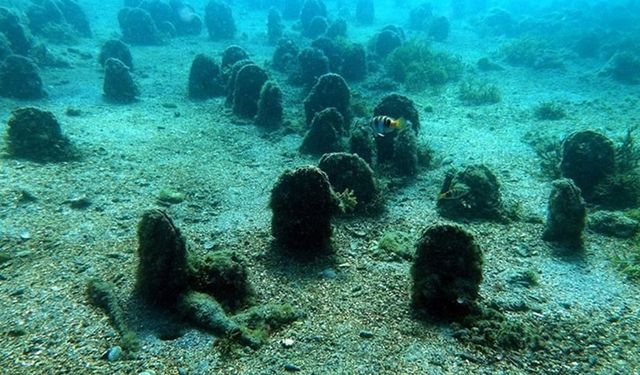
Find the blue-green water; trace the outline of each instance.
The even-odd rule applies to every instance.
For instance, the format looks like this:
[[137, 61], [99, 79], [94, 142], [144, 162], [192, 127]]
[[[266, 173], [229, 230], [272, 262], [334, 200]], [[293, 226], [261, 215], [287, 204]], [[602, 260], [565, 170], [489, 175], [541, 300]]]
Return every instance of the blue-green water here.
[[636, 374], [640, 372], [639, 226], [640, 186], [638, 137], [640, 86], [640, 1], [326, 1], [278, 0], [146, 1], [0, 0], [0, 339], [0, 372], [10, 374], [92, 373], [119, 374], [265, 374], [295, 372], [306, 374]]

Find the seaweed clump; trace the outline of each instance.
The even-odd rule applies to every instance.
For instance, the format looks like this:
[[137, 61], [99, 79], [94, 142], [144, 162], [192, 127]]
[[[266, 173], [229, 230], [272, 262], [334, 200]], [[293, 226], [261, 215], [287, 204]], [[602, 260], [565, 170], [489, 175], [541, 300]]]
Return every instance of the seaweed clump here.
[[293, 322], [305, 317], [305, 313], [289, 304], [265, 304], [253, 306], [233, 317], [233, 321], [237, 324], [239, 330], [234, 330], [216, 343], [216, 347], [218, 347], [225, 356], [236, 354], [239, 348], [237, 343], [256, 349], [265, 344], [268, 338], [272, 333]]
[[453, 337], [460, 341], [501, 350], [517, 351], [520, 350], [537, 350], [541, 348], [543, 339], [539, 331], [533, 323], [527, 320], [515, 317], [510, 317], [496, 309], [491, 307], [480, 306], [478, 310], [459, 321], [453, 324]]
[[545, 45], [540, 39], [529, 37], [516, 39], [503, 46], [502, 51], [506, 61], [510, 64], [516, 66], [535, 67], [542, 56], [544, 56], [545, 50]]
[[444, 52], [437, 52], [432, 50], [427, 43], [416, 40], [411, 40], [395, 49], [389, 55], [386, 60], [386, 68], [388, 73], [393, 79], [406, 85], [407, 89], [414, 91], [421, 91], [431, 86], [438, 86], [458, 79], [462, 72], [463, 67], [461, 61], [457, 58]]
[[562, 119], [566, 117], [566, 111], [559, 102], [552, 101], [547, 101], [539, 104], [535, 107], [534, 112], [536, 119], [541, 120], [548, 120], [553, 121]]
[[501, 101], [501, 93], [499, 88], [495, 85], [482, 81], [468, 80], [461, 83], [459, 89], [459, 97], [465, 104], [478, 105], [494, 104]]
[[635, 244], [630, 249], [622, 248], [611, 254], [612, 260], [612, 264], [624, 275], [630, 280], [636, 283], [640, 283], [640, 243], [636, 238]]
[[592, 201], [608, 209], [614, 209], [635, 208], [640, 206], [640, 172], [638, 168], [640, 161], [640, 150], [636, 145], [634, 133], [638, 127], [632, 127], [627, 130], [626, 134], [621, 143], [616, 149], [615, 158], [615, 172], [606, 176], [594, 189], [593, 194]]
[[378, 241], [377, 251], [375, 255], [376, 257], [386, 261], [412, 261], [415, 256], [415, 240], [407, 233], [393, 230], [389, 230], [384, 232]]

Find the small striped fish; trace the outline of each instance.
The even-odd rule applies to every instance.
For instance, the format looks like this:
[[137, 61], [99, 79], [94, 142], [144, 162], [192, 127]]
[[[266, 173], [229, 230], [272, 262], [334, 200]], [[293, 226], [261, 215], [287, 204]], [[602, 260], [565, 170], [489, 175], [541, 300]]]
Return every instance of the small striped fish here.
[[369, 125], [373, 132], [377, 136], [382, 137], [386, 134], [394, 131], [403, 129], [406, 125], [406, 120], [402, 117], [394, 119], [388, 116], [383, 115], [379, 115], [374, 117], [370, 120]]

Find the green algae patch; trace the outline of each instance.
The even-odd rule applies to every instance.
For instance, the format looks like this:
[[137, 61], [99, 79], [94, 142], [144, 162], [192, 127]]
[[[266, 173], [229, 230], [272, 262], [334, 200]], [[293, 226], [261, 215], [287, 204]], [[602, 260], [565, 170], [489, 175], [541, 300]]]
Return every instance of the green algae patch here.
[[534, 114], [536, 119], [541, 120], [546, 120], [553, 121], [560, 120], [566, 117], [567, 115], [566, 111], [563, 106], [559, 103], [554, 101], [548, 101], [538, 104], [534, 109]]
[[0, 264], [3, 264], [8, 262], [12, 260], [13, 258], [10, 254], [6, 253], [0, 253]]
[[[634, 243], [630, 249], [621, 248], [610, 254], [611, 261], [614, 267], [618, 270], [631, 281], [640, 284], [640, 235], [635, 235], [637, 236], [633, 239]], [[627, 215], [631, 218], [636, 219], [640, 218], [639, 209], [628, 210]]]
[[393, 230], [384, 232], [378, 242], [377, 251], [377, 255], [383, 259], [393, 261], [411, 261], [415, 256], [415, 241], [409, 233]]
[[167, 204], [178, 204], [183, 202], [186, 198], [186, 194], [167, 188], [160, 190], [157, 198], [160, 203]]
[[485, 105], [494, 104], [500, 102], [502, 97], [500, 90], [497, 86], [486, 81], [469, 79], [461, 83], [459, 87], [459, 97], [466, 105]]
[[304, 318], [305, 313], [289, 304], [266, 304], [262, 305], [258, 305], [248, 309], [233, 318], [242, 326], [243, 336], [245, 340], [251, 347], [259, 347], [265, 344], [271, 334], [281, 329], [297, 320]]
[[247, 347], [256, 350], [266, 344], [271, 334], [281, 329], [297, 320], [304, 318], [307, 314], [289, 304], [266, 304], [254, 306], [233, 317], [234, 322], [239, 329], [229, 332], [216, 342], [216, 346], [223, 357], [239, 357], [243, 352], [243, 348]]
[[405, 84], [408, 90], [416, 92], [421, 91], [429, 87], [442, 85], [449, 82], [457, 80], [461, 75], [463, 70], [463, 66], [459, 58], [455, 57], [444, 52], [437, 52], [431, 49], [430, 44], [417, 40], [411, 40], [397, 48], [388, 56], [386, 63], [386, 68], [389, 75], [395, 80]]
[[305, 316], [303, 312], [289, 304], [266, 304], [262, 305], [258, 305], [248, 309], [241, 313], [235, 316], [235, 320], [253, 330], [270, 331], [275, 331]]
[[468, 316], [459, 323], [453, 323], [454, 332], [453, 336], [458, 340], [476, 345], [502, 350], [521, 350], [525, 349], [534, 350], [541, 349], [542, 345], [541, 338], [534, 324], [527, 320], [514, 317], [508, 317], [498, 310], [491, 308], [479, 308], [477, 312]]
[[255, 293], [250, 283], [244, 260], [234, 252], [226, 250], [220, 250], [205, 254], [204, 256], [198, 256], [190, 255], [188, 261], [188, 275], [190, 287], [197, 291], [203, 292], [212, 296], [223, 306], [225, 310], [234, 312], [242, 308], [249, 306], [253, 303]]

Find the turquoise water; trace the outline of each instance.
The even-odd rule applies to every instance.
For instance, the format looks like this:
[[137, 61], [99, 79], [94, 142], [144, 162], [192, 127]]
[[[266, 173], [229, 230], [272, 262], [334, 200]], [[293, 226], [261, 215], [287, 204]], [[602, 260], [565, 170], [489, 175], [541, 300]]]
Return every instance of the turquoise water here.
[[333, 1], [259, 0], [106, 2], [61, 0], [39, 1], [0, 0], [0, 343], [0, 372], [11, 374], [91, 373], [120, 374], [265, 374], [295, 372], [306, 374], [636, 374], [640, 372], [639, 226], [640, 186], [638, 136], [640, 68], [639, 1]]

